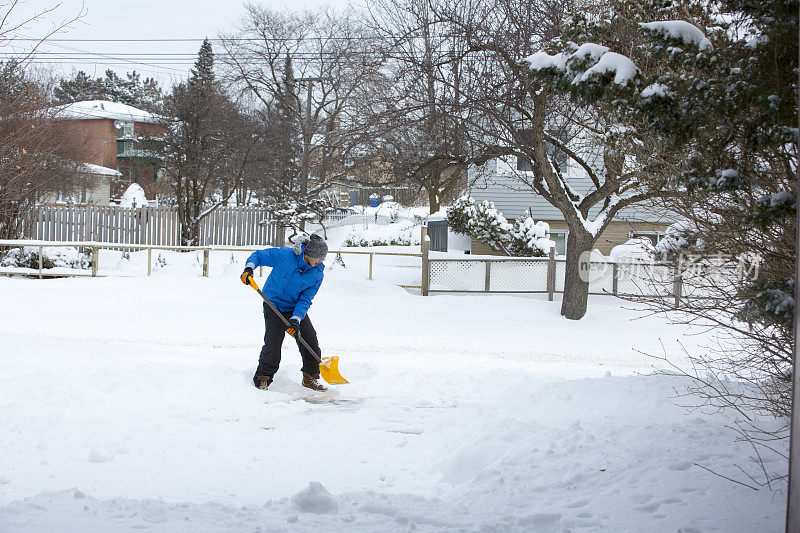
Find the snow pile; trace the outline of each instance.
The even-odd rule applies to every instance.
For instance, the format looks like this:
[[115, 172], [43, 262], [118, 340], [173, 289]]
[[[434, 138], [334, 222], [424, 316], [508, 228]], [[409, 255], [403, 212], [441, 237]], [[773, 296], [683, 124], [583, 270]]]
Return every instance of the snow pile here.
[[601, 56], [599, 60], [591, 67], [584, 72], [580, 77], [573, 80], [573, 84], [584, 82], [601, 77], [605, 74], [610, 73], [614, 74], [614, 83], [623, 86], [633, 82], [638, 74], [639, 70], [630, 58], [614, 52], [607, 52]]
[[[76, 247], [42, 247], [42, 269], [62, 268], [75, 269], [87, 269], [91, 267], [91, 259], [89, 255], [81, 252]], [[22, 248], [14, 248], [7, 251], [1, 256], [0, 267], [7, 268], [16, 268], [39, 269], [39, 247], [27, 246]]]
[[672, 20], [670, 21], [658, 21], [647, 23], [639, 23], [640, 27], [666, 37], [697, 45], [702, 50], [712, 47], [710, 42], [702, 31], [696, 26], [688, 22], [681, 20]]
[[129, 208], [147, 206], [147, 201], [145, 193], [142, 187], [136, 183], [131, 183], [126, 190], [123, 195], [120, 202], [120, 206]]
[[572, 79], [571, 84], [577, 84], [592, 81], [606, 74], [614, 74], [613, 83], [623, 86], [634, 83], [640, 71], [630, 58], [610, 51], [607, 47], [593, 43], [586, 43], [577, 48], [573, 45], [574, 50], [550, 55], [543, 51], [539, 51], [524, 59], [533, 70], [540, 70], [553, 69], [567, 73]]
[[336, 500], [322, 484], [314, 480], [304, 489], [292, 496], [291, 503], [301, 512], [319, 514], [334, 514], [338, 512], [339, 507]]

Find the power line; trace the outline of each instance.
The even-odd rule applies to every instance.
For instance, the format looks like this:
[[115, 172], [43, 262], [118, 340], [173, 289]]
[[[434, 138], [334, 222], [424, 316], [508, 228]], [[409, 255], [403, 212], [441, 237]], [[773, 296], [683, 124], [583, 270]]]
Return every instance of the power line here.
[[[308, 36], [306, 37], [268, 37], [246, 38], [208, 38], [207, 40], [211, 42], [232, 42], [293, 41], [295, 42], [317, 40], [359, 40], [378, 41], [379, 37], [361, 36], [349, 36], [345, 37], [325, 36]], [[69, 38], [57, 39], [49, 38], [44, 42], [203, 42], [205, 38], [158, 38], [136, 39], [123, 39], [119, 38], [105, 39], [89, 38], [91, 39], [81, 39]], [[17, 38], [15, 37], [7, 40], [36, 42], [42, 39], [30, 38]]]
[[[164, 69], [165, 70], [174, 70], [172, 71], [183, 73], [183, 70], [179, 69], [175, 69], [168, 66], [152, 64], [136, 61], [132, 59], [128, 59], [116, 57], [101, 53], [95, 53], [75, 48], [69, 46], [50, 43], [53, 46], [68, 50], [73, 53], [88, 54], [113, 60], [122, 61], [127, 63]], [[21, 34], [18, 34], [23, 39], [34, 39]], [[18, 39], [15, 35], [11, 40]], [[30, 58], [35, 60], [35, 57]]]

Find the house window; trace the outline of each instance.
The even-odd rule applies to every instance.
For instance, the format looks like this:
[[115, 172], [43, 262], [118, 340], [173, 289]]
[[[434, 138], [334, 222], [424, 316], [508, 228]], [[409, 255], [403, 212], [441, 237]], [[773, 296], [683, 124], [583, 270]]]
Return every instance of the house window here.
[[120, 120], [114, 122], [114, 125], [118, 132], [119, 136], [125, 138], [132, 137], [134, 132], [134, 123], [127, 121], [118, 121]]
[[560, 256], [566, 254], [566, 249], [568, 230], [550, 230], [549, 234], [549, 238], [555, 242], [555, 246], [556, 254]]
[[638, 238], [647, 238], [651, 241], [654, 246], [664, 237], [664, 233], [656, 231], [629, 231], [629, 239]]

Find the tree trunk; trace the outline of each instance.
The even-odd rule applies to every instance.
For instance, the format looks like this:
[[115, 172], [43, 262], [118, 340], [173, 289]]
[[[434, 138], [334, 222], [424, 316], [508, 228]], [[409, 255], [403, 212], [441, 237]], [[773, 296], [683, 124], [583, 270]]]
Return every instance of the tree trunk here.
[[429, 197], [429, 208], [430, 214], [434, 214], [438, 211], [440, 207], [439, 202], [439, 191], [435, 188], [429, 188], [425, 187]]
[[566, 262], [564, 292], [561, 310], [561, 315], [568, 319], [579, 320], [585, 315], [587, 307], [589, 287], [589, 283], [581, 278], [580, 264], [581, 254], [591, 251], [594, 240], [586, 231], [577, 231], [570, 229], [567, 240]]
[[183, 209], [179, 203], [178, 216], [181, 226], [181, 246], [197, 246], [199, 243], [199, 224], [196, 220], [197, 214], [200, 210], [190, 201], [186, 201]]

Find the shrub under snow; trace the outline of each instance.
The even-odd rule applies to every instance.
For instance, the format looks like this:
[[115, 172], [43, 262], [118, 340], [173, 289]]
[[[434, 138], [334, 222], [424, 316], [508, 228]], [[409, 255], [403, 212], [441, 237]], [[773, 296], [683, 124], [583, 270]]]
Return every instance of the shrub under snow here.
[[447, 219], [450, 227], [453, 231], [467, 235], [487, 244], [494, 249], [505, 253], [511, 256], [544, 256], [555, 243], [549, 239], [549, 225], [544, 222], [535, 222], [531, 217], [516, 221], [514, 225], [510, 224], [501, 212], [497, 210], [492, 202], [485, 201], [479, 202], [468, 196], [461, 196], [452, 206], [447, 209]]
[[397, 223], [379, 226], [374, 226], [367, 229], [356, 228], [347, 236], [343, 243], [343, 246], [357, 247], [376, 246], [393, 245], [407, 246], [420, 244], [420, 237], [417, 224], [410, 222]]
[[656, 255], [656, 249], [649, 238], [645, 237], [634, 237], [622, 244], [613, 247], [608, 256], [614, 261], [621, 262], [644, 261], [646, 262], [654, 260]]
[[698, 232], [692, 227], [688, 221], [680, 221], [669, 226], [665, 231], [665, 235], [655, 248], [656, 253], [663, 256], [667, 259], [673, 259], [683, 254], [697, 254], [703, 251], [704, 244]]
[[[91, 267], [91, 259], [89, 255], [81, 252], [75, 247], [44, 247], [43, 252], [42, 265], [44, 269], [59, 268], [87, 269]], [[39, 258], [38, 247], [33, 247], [29, 246], [21, 248], [14, 248], [8, 251], [2, 258], [0, 262], [0, 267], [21, 268], [26, 268], [39, 269]]]

